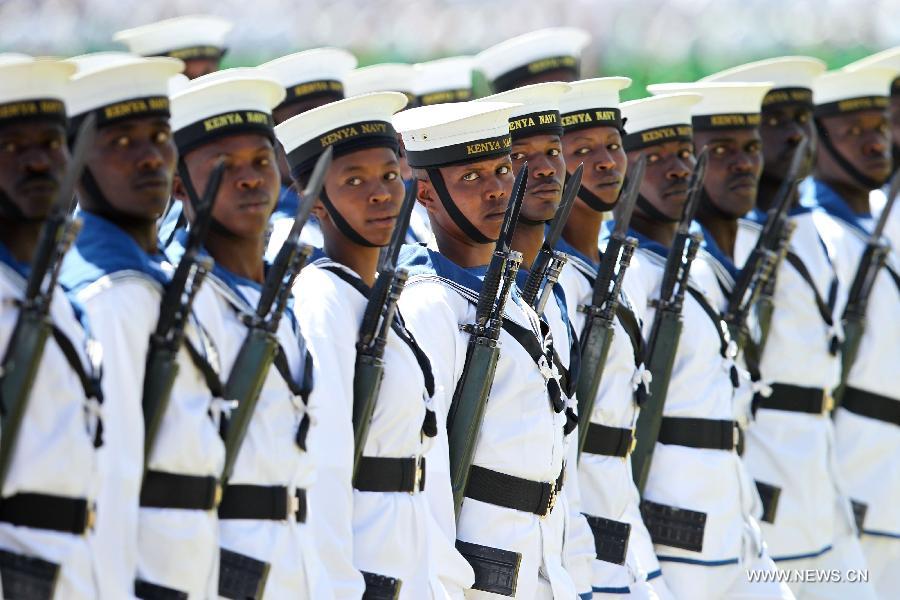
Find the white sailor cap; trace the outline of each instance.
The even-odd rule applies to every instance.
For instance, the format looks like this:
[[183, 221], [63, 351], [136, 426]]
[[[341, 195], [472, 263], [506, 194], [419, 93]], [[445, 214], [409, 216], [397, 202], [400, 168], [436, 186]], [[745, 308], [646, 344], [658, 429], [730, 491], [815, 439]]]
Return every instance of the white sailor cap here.
[[75, 57], [64, 61], [75, 65], [78, 69], [69, 81], [66, 92], [66, 105], [69, 115], [73, 120], [71, 127], [77, 127], [79, 120], [92, 111], [96, 114], [98, 127], [123, 119], [150, 116], [161, 116], [166, 118], [170, 117], [168, 91], [169, 80], [183, 70], [184, 64], [181, 60], [164, 57], [145, 58], [126, 53], [104, 52]]
[[560, 100], [561, 123], [566, 132], [593, 127], [607, 126], [622, 129], [619, 92], [631, 85], [632, 79], [625, 77], [605, 77], [582, 80], [569, 83], [570, 89]]
[[699, 82], [771, 82], [772, 88], [765, 96], [762, 103], [763, 108], [790, 103], [798, 103], [806, 105], [812, 110], [813, 104], [812, 88], [814, 80], [827, 70], [825, 63], [819, 59], [803, 56], [786, 56], [747, 63], [702, 78]]
[[172, 96], [172, 117], [171, 121], [175, 142], [182, 155], [203, 144], [224, 136], [245, 133], [258, 133], [274, 141], [272, 110], [283, 100], [285, 92], [280, 83], [254, 68], [226, 69], [194, 80], [189, 85]]
[[591, 40], [590, 34], [580, 29], [567, 27], [558, 27], [535, 31], [506, 40], [481, 52], [476, 57], [478, 68], [486, 77], [496, 91], [505, 91], [518, 86], [525, 79], [551, 70], [564, 69], [570, 71], [574, 80], [579, 76], [581, 53]]
[[[849, 71], [854, 71], [871, 67], [884, 67], [892, 69], [896, 71], [900, 74], [900, 45], [877, 53], [846, 65], [843, 69]], [[892, 95], [896, 95], [900, 94], [900, 77], [895, 77], [892, 83], [891, 90]]]
[[467, 56], [457, 56], [420, 63], [413, 65], [417, 73], [412, 90], [417, 97], [417, 105], [424, 106], [441, 103], [447, 103], [468, 101], [473, 98], [472, 81], [472, 74], [474, 67], [474, 58]]
[[561, 124], [559, 108], [560, 100], [570, 88], [568, 84], [561, 82], [547, 82], [524, 86], [477, 100], [476, 102], [502, 102], [518, 104], [512, 111], [510, 117], [510, 134], [513, 140], [519, 139], [535, 135], [562, 135], [563, 129]]
[[814, 113], [816, 117], [824, 117], [866, 110], [886, 110], [889, 105], [889, 95], [892, 82], [897, 77], [897, 70], [881, 66], [873, 66], [850, 70], [842, 69], [828, 72], [817, 78], [814, 83], [814, 92], [815, 104]]
[[344, 99], [344, 77], [357, 66], [357, 59], [348, 51], [337, 48], [323, 47], [290, 54], [262, 64], [258, 68], [280, 82], [287, 89], [284, 104], [318, 98], [327, 98], [333, 100]]
[[275, 132], [284, 149], [293, 174], [299, 176], [313, 168], [318, 158], [327, 147], [332, 147], [335, 156], [368, 148], [387, 147], [397, 150], [399, 145], [396, 133], [391, 122], [393, 115], [407, 105], [407, 96], [397, 92], [376, 92], [344, 99], [315, 108], [293, 117], [275, 127]]
[[25, 62], [30, 61], [32, 57], [26, 54], [10, 52], [11, 53], [0, 53], [0, 65], [2, 65], [17, 62]]
[[64, 125], [66, 124], [65, 93], [68, 79], [75, 72], [76, 67], [70, 63], [52, 59], [34, 59], [27, 57], [21, 60], [0, 63], [0, 126], [11, 122], [37, 118], [54, 120]]
[[413, 92], [418, 75], [418, 71], [411, 64], [399, 63], [382, 63], [356, 69], [347, 73], [344, 78], [345, 96], [350, 97], [375, 92], [390, 91], [402, 93], [407, 96], [409, 105], [414, 105], [416, 96]]
[[647, 86], [647, 90], [655, 95], [677, 93], [693, 93], [702, 95], [702, 100], [691, 107], [693, 130], [736, 129], [756, 128], [761, 124], [761, 106], [764, 95], [771, 89], [772, 83], [704, 82], [696, 83], [673, 83], [655, 84]]
[[167, 56], [184, 60], [197, 59], [219, 59], [225, 52], [225, 38], [234, 26], [231, 22], [220, 17], [205, 15], [191, 15], [168, 19], [137, 27], [120, 31], [114, 34], [113, 39], [126, 45], [131, 52], [144, 56]]
[[633, 151], [656, 145], [674, 141], [692, 142], [691, 108], [702, 100], [702, 95], [691, 93], [674, 93], [664, 94], [626, 102], [620, 105], [622, 116], [626, 121], [626, 133], [623, 137], [623, 146], [628, 151]]
[[414, 108], [397, 114], [393, 119], [393, 125], [402, 136], [409, 164], [415, 168], [441, 167], [456, 164], [463, 164], [508, 155], [511, 147], [511, 138], [509, 132], [509, 118], [517, 104], [501, 102], [471, 102], [443, 104]]

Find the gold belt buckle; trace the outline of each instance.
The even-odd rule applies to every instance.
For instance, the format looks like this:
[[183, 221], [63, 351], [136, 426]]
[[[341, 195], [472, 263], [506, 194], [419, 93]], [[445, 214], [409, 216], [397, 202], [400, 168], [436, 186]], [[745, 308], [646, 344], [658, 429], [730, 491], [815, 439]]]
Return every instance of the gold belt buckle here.
[[413, 488], [409, 492], [410, 495], [416, 494], [419, 490], [423, 475], [424, 468], [423, 467], [423, 457], [419, 456], [414, 456], [413, 458], [415, 462], [414, 475]]
[[223, 496], [223, 488], [221, 482], [216, 482], [215, 486], [214, 493], [213, 505], [212, 510], [216, 510], [221, 503]]
[[94, 530], [96, 523], [97, 515], [96, 502], [89, 502], [86, 508], [85, 521], [85, 526], [84, 535], [87, 535]]
[[826, 415], [830, 413], [834, 408], [834, 399], [830, 392], [826, 388], [823, 390], [822, 413]]
[[557, 492], [556, 483], [552, 482], [550, 485], [550, 495], [546, 512], [540, 518], [545, 519], [552, 513], [557, 497]]
[[288, 504], [287, 502], [288, 509], [288, 513], [285, 517], [284, 521], [289, 521], [293, 515], [296, 520], [297, 514], [300, 510], [300, 500], [296, 493], [295, 489], [292, 494], [291, 488], [287, 488]]
[[631, 439], [630, 444], [625, 457], [622, 458], [627, 461], [628, 456], [630, 456], [634, 451], [636, 447], [637, 442], [636, 433], [636, 427], [631, 427]]

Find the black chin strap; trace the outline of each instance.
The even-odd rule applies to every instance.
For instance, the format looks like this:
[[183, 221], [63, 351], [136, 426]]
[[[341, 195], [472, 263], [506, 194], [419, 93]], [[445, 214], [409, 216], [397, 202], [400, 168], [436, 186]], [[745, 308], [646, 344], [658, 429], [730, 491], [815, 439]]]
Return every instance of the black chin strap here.
[[819, 118], [815, 118], [814, 121], [820, 140], [822, 144], [839, 166], [859, 184], [869, 190], [879, 189], [885, 183], [870, 178], [858, 170], [845, 156], [841, 154], [833, 143], [825, 127]]
[[87, 194], [97, 206], [93, 207], [89, 212], [96, 214], [123, 228], [131, 226], [145, 226], [149, 223], [155, 223], [155, 219], [125, 214], [114, 207], [106, 198], [89, 168], [85, 166], [82, 171], [81, 182]]
[[28, 219], [20, 209], [3, 190], [0, 190], [0, 213], [11, 221], [15, 222], [36, 221], [40, 219]]
[[667, 223], [674, 223], [679, 222], [680, 219], [670, 217], [660, 211], [649, 202], [644, 196], [639, 194], [636, 200], [636, 205], [641, 208], [641, 210], [654, 220], [657, 221]]
[[343, 217], [336, 208], [328, 196], [324, 186], [319, 197], [334, 224], [342, 234], [356, 244], [365, 247], [373, 248], [379, 246], [368, 241], [351, 226]]
[[426, 171], [439, 198], [444, 208], [457, 226], [461, 229], [463, 233], [473, 241], [480, 244], [485, 244], [497, 241], [484, 235], [466, 218], [453, 201], [446, 186], [444, 179], [438, 168], [427, 168]]

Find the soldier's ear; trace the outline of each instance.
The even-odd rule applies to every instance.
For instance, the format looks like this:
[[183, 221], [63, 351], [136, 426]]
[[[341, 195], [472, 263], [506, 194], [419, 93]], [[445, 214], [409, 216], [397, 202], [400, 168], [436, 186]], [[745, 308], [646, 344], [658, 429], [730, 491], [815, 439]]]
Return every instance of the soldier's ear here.
[[417, 201], [424, 207], [431, 211], [436, 199], [436, 194], [427, 176], [417, 172], [415, 184], [417, 187]]
[[311, 210], [313, 214], [320, 222], [327, 216], [327, 212], [321, 200], [322, 199], [317, 199], [314, 203]]
[[188, 204], [188, 198], [185, 187], [182, 180], [180, 176], [176, 173], [173, 179], [172, 192], [172, 196], [176, 199], [181, 201], [185, 204]]

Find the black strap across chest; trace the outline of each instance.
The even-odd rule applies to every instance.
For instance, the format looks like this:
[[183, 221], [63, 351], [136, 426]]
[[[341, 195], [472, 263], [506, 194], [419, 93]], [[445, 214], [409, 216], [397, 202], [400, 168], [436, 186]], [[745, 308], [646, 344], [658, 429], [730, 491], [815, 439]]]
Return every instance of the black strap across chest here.
[[[79, 380], [86, 398], [93, 399], [102, 404], [103, 396], [100, 373], [88, 373], [73, 343], [59, 327], [54, 324], [51, 328], [51, 333], [56, 343]], [[103, 442], [103, 426], [102, 419], [97, 419], [97, 425], [93, 442], [95, 448], [99, 448]]]
[[[532, 330], [504, 317], [501, 326], [529, 355], [539, 368], [544, 364], [549, 367], [549, 361], [559, 360], [552, 351], [552, 344], [547, 349], [537, 340]], [[547, 380], [547, 389], [553, 411], [557, 413], [562, 412], [566, 404], [562, 398], [560, 384], [552, 377]], [[542, 334], [547, 338], [549, 328], [542, 319], [541, 324]]]
[[[731, 337], [726, 324], [722, 319], [719, 313], [715, 308], [711, 306], [705, 296], [698, 290], [688, 285], [687, 290], [696, 301], [711, 320], [718, 334], [720, 341], [720, 355], [724, 358], [728, 358], [728, 348], [731, 341]], [[739, 385], [739, 379], [736, 366], [732, 365], [730, 371], [730, 377], [732, 385], [736, 389]]]
[[[814, 298], [819, 314], [823, 321], [829, 329], [833, 328], [834, 324], [833, 312], [836, 304], [838, 289], [838, 280], [836, 276], [832, 279], [829, 289], [828, 297], [827, 301], [823, 299], [808, 269], [799, 256], [793, 252], [789, 251], [786, 255], [785, 258], [798, 273], [807, 284], [814, 294]], [[832, 334], [831, 340], [829, 342], [829, 353], [836, 356], [840, 343], [836, 334]]]
[[[392, 329], [397, 335], [411, 350], [423, 374], [428, 395], [433, 396], [435, 389], [435, 383], [430, 361], [425, 353], [418, 344], [412, 334], [405, 326], [398, 311], [391, 325]], [[366, 299], [370, 298], [371, 288], [359, 279], [351, 275], [342, 269], [324, 264], [321, 268], [330, 272], [355, 289]]]
[[[643, 334], [637, 317], [632, 310], [619, 301], [616, 308], [616, 316], [631, 341], [635, 365], [636, 369], [643, 363], [644, 347]], [[595, 283], [596, 278], [582, 270], [577, 269], [588, 282], [592, 289]]]

